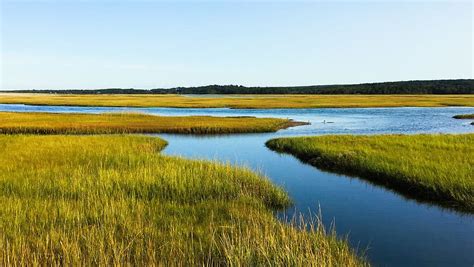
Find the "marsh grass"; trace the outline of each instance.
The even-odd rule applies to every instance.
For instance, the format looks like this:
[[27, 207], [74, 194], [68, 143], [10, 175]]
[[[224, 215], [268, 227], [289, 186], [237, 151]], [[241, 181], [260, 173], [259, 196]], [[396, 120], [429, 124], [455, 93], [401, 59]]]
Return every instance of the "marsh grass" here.
[[0, 103], [9, 104], [52, 105], [77, 106], [103, 106], [126, 107], [165, 107], [188, 108], [222, 108], [226, 107], [240, 109], [248, 108], [257, 109], [284, 108], [333, 108], [342, 107], [346, 108], [369, 107], [433, 107], [456, 106], [474, 106], [474, 95], [241, 95], [225, 96], [215, 98], [203, 97], [189, 97], [177, 95], [60, 95], [35, 94], [0, 93]]
[[62, 136], [0, 135], [0, 265], [48, 266], [53, 265], [170, 265], [174, 266], [219, 265], [247, 266], [262, 265], [305, 266], [358, 266], [367, 264], [342, 240], [337, 239], [334, 232], [325, 232], [319, 221], [307, 222], [297, 219], [290, 224], [279, 222], [271, 211], [288, 207], [291, 203], [287, 194], [264, 177], [244, 168], [206, 161], [188, 160], [176, 157], [163, 156], [158, 153], [167, 143], [159, 138], [123, 135], [85, 136]]
[[124, 133], [167, 133], [190, 134], [215, 134], [248, 133], [273, 132], [285, 128], [298, 125], [306, 124], [285, 119], [271, 118], [239, 117], [184, 116], [180, 117], [156, 116], [143, 114], [125, 113], [83, 114], [39, 113], [28, 113], [0, 112], [0, 133], [4, 133], [13, 134], [17, 133], [30, 134], [101, 134]]
[[345, 135], [272, 139], [265, 144], [273, 150], [292, 154], [304, 161], [321, 168], [343, 173], [357, 175], [395, 190], [415, 199], [428, 200], [452, 208], [463, 211], [474, 212], [474, 134], [464, 134], [462, 135], [399, 135], [357, 136]]

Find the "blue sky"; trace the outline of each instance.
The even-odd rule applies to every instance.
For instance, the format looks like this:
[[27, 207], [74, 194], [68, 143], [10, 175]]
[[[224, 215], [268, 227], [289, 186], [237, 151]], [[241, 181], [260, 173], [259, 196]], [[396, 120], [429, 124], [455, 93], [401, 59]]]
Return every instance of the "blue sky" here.
[[21, 1], [1, 0], [1, 89], [54, 88], [146, 88], [205, 85], [210, 84], [234, 84], [267, 86], [354, 83], [420, 79], [473, 78], [473, 7], [470, 1], [389, 2], [373, 1], [292, 2], [182, 1], [169, 2], [157, 1]]

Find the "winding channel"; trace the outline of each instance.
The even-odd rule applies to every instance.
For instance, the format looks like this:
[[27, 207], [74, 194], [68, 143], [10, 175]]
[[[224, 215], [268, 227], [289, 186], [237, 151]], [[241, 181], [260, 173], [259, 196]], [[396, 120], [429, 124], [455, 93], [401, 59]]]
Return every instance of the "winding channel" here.
[[182, 115], [246, 116], [291, 118], [300, 121], [310, 121], [311, 125], [295, 127], [273, 133], [215, 136], [159, 135], [170, 143], [163, 153], [191, 158], [209, 159], [247, 166], [266, 175], [273, 181], [286, 189], [295, 202], [295, 206], [285, 212], [285, 216], [291, 216], [295, 211], [316, 214], [321, 210], [324, 224], [328, 226], [335, 222], [337, 233], [343, 237], [347, 236], [350, 243], [361, 250], [365, 250], [370, 262], [377, 266], [474, 266], [474, 215], [449, 210], [430, 203], [422, 203], [357, 178], [325, 172], [301, 162], [292, 156], [278, 154], [266, 148], [264, 144], [268, 139], [284, 136], [319, 135], [328, 134], [372, 134], [395, 133], [409, 134], [422, 133], [474, 133], [474, 126], [470, 125], [471, 120], [460, 120], [452, 119], [452, 115], [474, 113], [474, 108], [455, 107], [437, 108], [415, 108], [287, 109], [251, 110], [219, 109], [131, 108], [6, 105], [0, 104], [0, 111], [34, 112], [93, 113], [117, 111], [134, 111], [167, 116]]

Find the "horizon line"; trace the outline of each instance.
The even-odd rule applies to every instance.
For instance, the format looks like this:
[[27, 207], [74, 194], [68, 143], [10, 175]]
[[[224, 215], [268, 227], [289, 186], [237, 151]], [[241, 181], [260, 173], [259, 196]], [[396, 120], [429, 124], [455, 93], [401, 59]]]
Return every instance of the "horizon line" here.
[[445, 78], [441, 79], [426, 79], [404, 80], [377, 81], [375, 82], [349, 83], [318, 84], [302, 85], [286, 85], [264, 86], [245, 85], [239, 84], [211, 84], [192, 86], [186, 86], [164, 87], [143, 88], [129, 87], [110, 87], [102, 88], [98, 87], [92, 88], [62, 88], [58, 89], [46, 88], [15, 89], [0, 89], [0, 91], [27, 91], [34, 90], [43, 91], [50, 90], [54, 91], [69, 90], [107, 90], [111, 89], [128, 90], [154, 90], [158, 89], [163, 90], [170, 90], [182, 88], [196, 88], [214, 86], [232, 86], [248, 88], [283, 88], [287, 87], [291, 88], [298, 87], [312, 87], [335, 86], [367, 85], [376, 84], [391, 83], [414, 82], [444, 81], [462, 81], [474, 80], [474, 78]]

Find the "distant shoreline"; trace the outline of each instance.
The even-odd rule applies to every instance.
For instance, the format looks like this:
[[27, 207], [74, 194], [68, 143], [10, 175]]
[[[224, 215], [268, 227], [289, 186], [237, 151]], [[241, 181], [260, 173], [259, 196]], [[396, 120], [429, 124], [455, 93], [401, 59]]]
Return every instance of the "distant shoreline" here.
[[446, 79], [444, 80], [420, 80], [404, 81], [350, 84], [313, 85], [305, 86], [262, 86], [222, 85], [212, 85], [192, 87], [159, 88], [149, 89], [121, 88], [83, 89], [74, 89], [70, 88], [62, 89], [34, 89], [22, 90], [8, 89], [0, 90], [0, 92], [17, 93], [40, 93], [63, 94], [169, 94], [202, 95], [225, 94], [371, 94], [382, 94], [386, 95], [393, 94], [442, 94], [474, 94], [474, 79]]
[[67, 94], [63, 95], [53, 94], [40, 94], [0, 93], [0, 104], [17, 104], [51, 106], [79, 106], [102, 107], [144, 107], [183, 108], [220, 108], [243, 109], [278, 109], [325, 108], [378, 108], [401, 107], [438, 107], [461, 106], [474, 107], [474, 95], [242, 95], [238, 97], [225, 95], [221, 97], [202, 97], [198, 96], [188, 97], [181, 95], [164, 95], [140, 94], [132, 95], [110, 94], [104, 95], [100, 94], [94, 95]]

